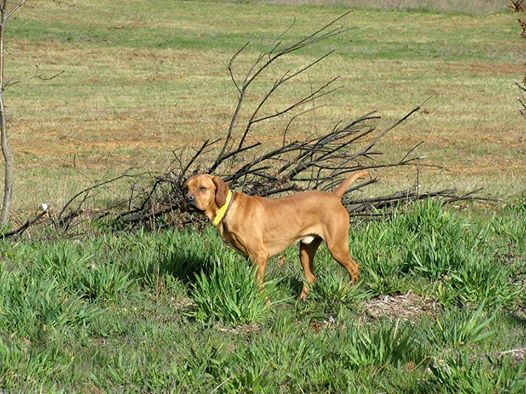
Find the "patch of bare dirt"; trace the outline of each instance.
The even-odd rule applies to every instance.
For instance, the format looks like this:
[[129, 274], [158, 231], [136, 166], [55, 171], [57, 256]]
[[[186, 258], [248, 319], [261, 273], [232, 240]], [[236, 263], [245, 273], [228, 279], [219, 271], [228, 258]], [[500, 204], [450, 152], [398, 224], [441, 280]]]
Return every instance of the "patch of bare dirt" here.
[[335, 318], [331, 316], [328, 317], [328, 318], [322, 321], [316, 321], [311, 323], [311, 327], [313, 331], [317, 332], [328, 329], [335, 328], [337, 327]]
[[463, 73], [470, 72], [476, 75], [482, 75], [480, 76], [488, 75], [492, 76], [499, 75], [516, 75], [521, 73], [522, 65], [508, 62], [489, 63], [477, 62], [470, 63], [458, 62], [450, 62], [437, 65], [437, 69], [445, 73], [452, 73], [450, 72]]
[[408, 293], [404, 295], [389, 295], [377, 297], [366, 302], [364, 308], [367, 319], [374, 320], [384, 317], [406, 320], [416, 320], [426, 315], [433, 316], [441, 311], [441, 306], [437, 301], [412, 293]]
[[473, 361], [480, 360], [486, 360], [490, 357], [495, 359], [499, 359], [507, 357], [511, 358], [512, 361], [516, 363], [522, 363], [526, 358], [526, 347], [518, 347], [520, 348], [509, 349], [511, 350], [500, 351], [489, 354], [485, 353], [481, 354], [477, 354], [470, 357], [470, 361], [475, 362]]
[[526, 347], [522, 347], [524, 348], [517, 348], [505, 351], [503, 351], [495, 353], [495, 356], [499, 358], [502, 357], [506, 357], [511, 356], [511, 357], [515, 362], [519, 363], [526, 359]]
[[234, 327], [218, 327], [218, 331], [226, 333], [239, 334], [248, 334], [259, 331], [261, 330], [261, 326], [256, 324], [244, 324], [246, 325], [241, 325]]

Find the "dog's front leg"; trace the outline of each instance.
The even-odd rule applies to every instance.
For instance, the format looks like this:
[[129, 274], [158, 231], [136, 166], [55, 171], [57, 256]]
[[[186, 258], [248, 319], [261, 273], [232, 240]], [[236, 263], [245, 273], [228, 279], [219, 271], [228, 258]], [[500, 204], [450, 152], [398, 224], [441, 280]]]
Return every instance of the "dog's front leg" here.
[[256, 267], [256, 281], [260, 287], [260, 293], [263, 289], [265, 284], [265, 272], [267, 263], [269, 256], [268, 252], [264, 248], [256, 252], [249, 255], [251, 260]]
[[[268, 253], [264, 252], [266, 253], [261, 254], [257, 257], [251, 258], [256, 266], [256, 282], [259, 286], [259, 290], [260, 294], [264, 291], [265, 283], [265, 275], [266, 267], [268, 259]], [[271, 305], [271, 301], [267, 294], [266, 300], [266, 304], [269, 308]]]

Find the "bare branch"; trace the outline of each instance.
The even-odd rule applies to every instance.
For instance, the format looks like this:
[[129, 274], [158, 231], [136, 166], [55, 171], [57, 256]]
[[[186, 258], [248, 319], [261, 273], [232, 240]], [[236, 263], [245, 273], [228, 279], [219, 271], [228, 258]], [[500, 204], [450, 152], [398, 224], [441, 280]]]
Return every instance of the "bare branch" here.
[[14, 236], [21, 235], [30, 227], [39, 221], [49, 213], [45, 211], [42, 211], [33, 218], [26, 221], [23, 225], [16, 229], [12, 231], [1, 234], [0, 237], [3, 239], [8, 238]]
[[[63, 74], [66, 70], [61, 70], [61, 71], [57, 73], [50, 76], [45, 76], [41, 74], [35, 75], [27, 78], [21, 79], [6, 80], [3, 85], [3, 89], [6, 90], [8, 86], [10, 86], [29, 81], [36, 79], [38, 79], [42, 81], [48, 81], [54, 79], [59, 76]], [[36, 66], [37, 70], [38, 72], [38, 66]]]
[[329, 94], [334, 92], [339, 89], [337, 88], [328, 91], [324, 91], [325, 89], [339, 79], [339, 76], [338, 76], [327, 82], [316, 90], [298, 101], [282, 110], [278, 111], [274, 114], [268, 115], [252, 120], [252, 124], [258, 123], [263, 121], [277, 117], [282, 115], [298, 107]]
[[243, 46], [233, 55], [229, 61], [228, 68], [231, 79], [236, 88], [240, 95], [241, 95], [241, 89], [238, 84], [235, 78], [233, 71], [233, 64], [237, 57], [246, 49], [249, 44], [249, 42], [248, 42]]
[[[208, 170], [213, 173], [224, 161], [224, 156], [229, 154], [228, 150], [232, 140], [235, 127], [244, 101], [248, 90], [253, 82], [257, 79], [262, 72], [266, 70], [277, 60], [286, 55], [316, 43], [320, 41], [342, 33], [347, 30], [342, 27], [332, 28], [335, 24], [350, 12], [347, 12], [322, 27], [311, 34], [296, 42], [290, 45], [278, 50], [281, 44], [281, 38], [277, 39], [273, 47], [268, 51], [259, 55], [246, 74], [243, 82], [240, 86], [233, 72], [233, 64], [241, 52], [246, 48], [248, 44], [246, 44], [239, 50], [234, 55], [229, 61], [228, 68], [230, 75], [235, 87], [239, 94], [236, 106], [222, 147], [214, 162]], [[260, 109], [272, 94], [278, 87], [292, 78], [304, 72], [314, 65], [327, 57], [331, 53], [328, 53], [310, 64], [289, 76], [285, 75], [263, 99], [256, 108], [252, 115], [248, 124], [245, 128], [238, 146], [238, 150], [241, 148], [250, 130], [252, 124], [281, 115], [267, 116], [259, 119], [255, 119]], [[303, 100], [302, 103], [285, 110], [281, 114], [285, 113], [296, 107], [312, 100]], [[292, 28], [293, 24], [280, 36], [282, 37]], [[262, 62], [265, 57], [266, 61]]]
[[[8, 21], [11, 17], [13, 15], [23, 6], [26, 1], [27, 0], [19, 0], [19, 1], [14, 7], [11, 11], [6, 14], [4, 19], [4, 23]], [[3, 4], [2, 8], [5, 10], [7, 1], [4, 1]]]
[[59, 220], [64, 213], [77, 198], [85, 195], [91, 191], [100, 187], [116, 181], [123, 178], [132, 176], [129, 174], [130, 168], [122, 174], [108, 180], [100, 181], [80, 191], [70, 198], [63, 207], [58, 215]]
[[319, 106], [314, 106], [298, 113], [291, 117], [291, 118], [287, 124], [283, 133], [282, 140], [283, 147], [286, 143], [286, 137], [290, 127], [295, 120], [304, 115], [310, 112], [316, 111], [318, 109], [325, 107], [325, 105], [317, 105]]

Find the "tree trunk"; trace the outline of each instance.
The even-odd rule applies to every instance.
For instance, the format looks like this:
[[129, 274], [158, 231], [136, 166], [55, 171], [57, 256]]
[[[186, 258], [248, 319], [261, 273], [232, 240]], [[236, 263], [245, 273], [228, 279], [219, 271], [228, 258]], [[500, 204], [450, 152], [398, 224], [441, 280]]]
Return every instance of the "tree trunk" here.
[[0, 129], [1, 137], [0, 137], [5, 166], [4, 175], [4, 192], [2, 208], [0, 219], [0, 224], [4, 225], [8, 224], [12, 198], [13, 184], [13, 156], [10, 149], [7, 131], [5, 109], [3, 96], [3, 92], [0, 92]]
[[9, 144], [7, 125], [6, 112], [4, 101], [4, 91], [5, 87], [4, 72], [4, 61], [5, 49], [4, 45], [5, 41], [5, 29], [6, 17], [5, 10], [2, 6], [0, 33], [0, 141], [5, 164], [4, 173], [4, 192], [2, 208], [0, 218], [0, 225], [4, 226], [8, 224], [12, 199], [13, 183], [13, 156]]

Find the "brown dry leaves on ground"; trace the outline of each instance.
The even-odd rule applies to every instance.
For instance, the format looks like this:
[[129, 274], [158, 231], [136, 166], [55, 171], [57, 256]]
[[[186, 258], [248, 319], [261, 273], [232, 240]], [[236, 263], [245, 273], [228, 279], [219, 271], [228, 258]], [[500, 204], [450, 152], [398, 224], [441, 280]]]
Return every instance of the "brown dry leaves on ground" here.
[[[362, 323], [371, 323], [382, 318], [407, 320], [414, 321], [426, 316], [435, 316], [442, 311], [442, 306], [436, 301], [426, 297], [409, 292], [408, 294], [390, 295], [382, 295], [367, 301], [364, 303], [363, 314], [359, 319]], [[328, 329], [340, 329], [345, 326], [345, 323], [339, 322], [331, 315], [323, 321], [316, 321], [311, 323], [311, 328], [316, 332]]]
[[367, 301], [364, 308], [366, 317], [370, 320], [374, 320], [385, 317], [406, 320], [415, 320], [427, 315], [433, 316], [441, 310], [440, 304], [434, 300], [412, 293], [408, 293], [404, 295], [383, 295]]

